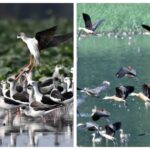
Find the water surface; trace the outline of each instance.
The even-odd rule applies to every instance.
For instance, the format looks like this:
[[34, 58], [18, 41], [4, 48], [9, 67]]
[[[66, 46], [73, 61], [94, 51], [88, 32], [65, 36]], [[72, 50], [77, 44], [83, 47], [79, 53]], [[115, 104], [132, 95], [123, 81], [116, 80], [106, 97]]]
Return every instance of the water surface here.
[[[113, 123], [117, 121], [122, 121], [122, 127], [126, 133], [130, 133], [131, 135], [127, 146], [150, 146], [150, 141], [149, 143], [150, 135], [150, 120], [149, 122], [150, 114], [150, 107], [147, 111], [142, 100], [137, 99], [139, 98], [128, 97], [128, 108], [125, 108], [123, 104], [109, 100], [107, 101], [102, 99], [106, 95], [111, 96], [115, 94], [115, 87], [122, 85], [130, 85], [135, 87], [135, 92], [138, 92], [142, 90], [141, 87], [143, 83], [150, 83], [150, 66], [149, 68], [150, 60], [150, 36], [136, 35], [129, 41], [128, 37], [123, 38], [105, 37], [107, 36], [100, 37], [90, 36], [82, 40], [78, 41], [78, 51], [77, 74], [77, 83], [78, 87], [89, 87], [93, 88], [101, 84], [105, 80], [110, 81], [110, 87], [108, 91], [101, 94], [100, 98], [90, 97], [86, 97], [86, 102], [79, 107], [79, 112], [83, 113], [83, 117], [78, 117], [78, 123], [84, 123], [88, 121], [92, 121], [90, 117], [91, 110], [95, 105], [99, 108], [105, 108], [111, 113], [110, 120]], [[126, 77], [120, 79], [116, 78], [115, 74], [121, 66], [131, 66], [137, 70], [137, 73], [140, 80], [138, 81]], [[91, 146], [93, 145], [91, 139], [92, 139], [91, 132], [78, 129], [77, 132], [77, 140], [78, 146]], [[107, 143], [103, 138], [101, 143], [94, 145], [95, 146], [115, 146], [111, 141]], [[108, 124], [108, 122], [106, 119], [102, 119], [96, 122], [101, 126]], [[119, 132], [115, 136], [117, 139], [117, 146], [124, 146], [126, 145], [121, 145], [120, 141]], [[145, 136], [138, 136], [138, 134], [147, 132]], [[77, 92], [78, 97], [81, 96], [81, 92]]]

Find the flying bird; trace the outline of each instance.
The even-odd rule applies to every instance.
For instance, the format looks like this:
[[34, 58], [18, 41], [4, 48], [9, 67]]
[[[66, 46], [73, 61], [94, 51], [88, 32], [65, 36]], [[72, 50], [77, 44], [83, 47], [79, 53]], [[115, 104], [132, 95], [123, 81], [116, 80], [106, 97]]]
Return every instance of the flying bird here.
[[126, 105], [126, 99], [130, 93], [131, 94], [134, 90], [134, 87], [132, 86], [118, 86], [120, 87], [116, 87], [116, 94], [112, 96], [106, 96], [102, 99], [108, 100], [106, 99], [111, 99], [115, 101], [122, 102], [124, 102]]
[[134, 78], [138, 79], [137, 76], [136, 70], [134, 69], [130, 66], [126, 67], [121, 67], [116, 74], [117, 78], [121, 78], [125, 76], [132, 78]]
[[95, 32], [98, 27], [106, 20], [104, 19], [99, 19], [96, 23], [92, 24], [91, 18], [88, 14], [84, 13], [82, 13], [83, 18], [85, 25], [84, 29], [83, 27], [79, 27], [79, 36], [81, 32], [82, 31], [88, 34], [96, 34], [96, 32]]
[[[50, 28], [36, 33], [35, 36], [36, 37], [30, 37], [26, 35], [26, 34], [22, 32], [17, 35], [18, 40], [19, 39], [22, 39], [23, 42], [26, 43], [27, 46], [30, 52], [30, 61], [28, 65], [24, 68], [30, 68], [31, 71], [33, 68], [34, 67], [40, 65], [40, 52], [44, 49], [51, 47], [53, 47], [57, 46], [61, 43], [73, 37], [73, 33], [69, 33], [62, 35], [55, 35], [56, 29], [57, 31], [57, 26], [54, 26]], [[15, 78], [17, 79], [21, 76], [24, 71], [24, 70]]]
[[84, 93], [85, 93], [89, 96], [93, 96], [99, 98], [99, 94], [103, 91], [106, 91], [110, 85], [110, 82], [108, 81], [103, 81], [101, 85], [100, 83], [100, 86], [97, 87], [92, 89], [88, 88], [84, 88], [82, 89], [78, 87], [77, 86], [77, 90], [79, 90]]
[[101, 118], [106, 118], [110, 116], [110, 113], [105, 109], [98, 109], [97, 110], [96, 105], [94, 109], [92, 109], [92, 112], [91, 117], [93, 121], [96, 121], [100, 119]]

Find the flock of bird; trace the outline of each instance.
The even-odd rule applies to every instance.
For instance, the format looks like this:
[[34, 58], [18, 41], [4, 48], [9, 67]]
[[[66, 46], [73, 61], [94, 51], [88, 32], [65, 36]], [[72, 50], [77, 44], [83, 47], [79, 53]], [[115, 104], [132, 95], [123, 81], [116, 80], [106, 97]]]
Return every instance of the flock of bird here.
[[[92, 111], [90, 118], [93, 120], [85, 123], [78, 123], [77, 127], [79, 128], [77, 129], [82, 129], [90, 131], [93, 131], [92, 136], [92, 141], [95, 147], [95, 143], [101, 143], [103, 139], [106, 139], [106, 143], [109, 140], [113, 142], [116, 146], [117, 143], [115, 135], [118, 129], [120, 132], [120, 141], [122, 145], [127, 146], [130, 136], [130, 134], [124, 132], [122, 128], [122, 124], [120, 120], [116, 122], [112, 123], [111, 124], [109, 119], [110, 115], [112, 114], [105, 109], [103, 108], [99, 108], [95, 107]], [[103, 100], [112, 100], [116, 102], [123, 102], [125, 107], [125, 108], [129, 108], [127, 100], [128, 96], [135, 96], [142, 100], [144, 103], [147, 109], [150, 105], [150, 84], [144, 83], [142, 86], [142, 92], [135, 92], [135, 87], [131, 85], [121, 85], [115, 88], [116, 93], [112, 96], [107, 96], [103, 97]], [[81, 94], [79, 95], [82, 95], [78, 98], [77, 105], [77, 112], [78, 116], [82, 118], [82, 113], [80, 113], [79, 108], [81, 104], [83, 104], [88, 96], [99, 98], [100, 98], [102, 92], [107, 91], [110, 86], [110, 82], [108, 81], [103, 81], [101, 84], [94, 88], [90, 88], [84, 87], [86, 88], [77, 87], [77, 89]], [[95, 31], [98, 26], [100, 26], [104, 19], [100, 19], [93, 27], [90, 16], [87, 14], [83, 13], [83, 17], [85, 25], [85, 28], [79, 28], [79, 37], [83, 31], [86, 35], [97, 35], [96, 31]], [[120, 67], [120, 69], [116, 72], [115, 76], [118, 78], [129, 77], [127, 78], [132, 78], [136, 81], [138, 82], [140, 80], [135, 69], [134, 69], [130, 66], [123, 66], [125, 67]], [[97, 121], [102, 119], [100, 118], [106, 118], [107, 122], [109, 122], [108, 124], [103, 127], [101, 127], [98, 123], [94, 123]], [[150, 31], [150, 27], [146, 25], [142, 25], [143, 28], [149, 31]]]
[[[59, 115], [64, 116], [69, 115], [72, 121], [73, 115], [73, 67], [69, 69], [69, 68], [62, 65], [56, 65], [53, 74], [47, 77], [43, 77], [37, 81], [33, 79], [33, 72], [34, 74], [33, 68], [36, 68], [36, 66], [40, 65], [40, 54], [41, 50], [51, 47], [57, 46], [73, 37], [73, 33], [69, 33], [64, 35], [55, 35], [57, 27], [55, 26], [50, 28], [36, 33], [35, 37], [32, 38], [27, 36], [25, 33], [21, 33], [16, 37], [21, 39], [27, 46], [30, 52], [30, 61], [28, 65], [22, 68], [18, 74], [15, 74], [8, 77], [0, 83], [0, 107], [3, 112], [2, 119], [3, 117], [2, 125], [8, 126], [13, 124], [13, 121], [16, 115], [21, 117], [24, 116], [28, 119], [32, 118], [34, 121], [39, 118], [42, 120], [39, 122], [46, 122], [46, 116], [50, 116], [48, 119], [55, 121]], [[65, 73], [59, 73], [63, 69]], [[51, 115], [54, 113], [55, 111], [55, 115]], [[16, 121], [20, 123], [20, 120]]]

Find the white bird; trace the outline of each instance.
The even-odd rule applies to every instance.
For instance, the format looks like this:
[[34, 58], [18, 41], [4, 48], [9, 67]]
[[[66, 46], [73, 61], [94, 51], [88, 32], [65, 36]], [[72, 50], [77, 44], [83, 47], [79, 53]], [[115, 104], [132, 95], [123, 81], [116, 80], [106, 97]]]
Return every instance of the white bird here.
[[128, 133], [124, 133], [123, 129], [120, 129], [120, 142], [123, 144], [127, 145], [129, 140], [129, 137], [132, 136]]

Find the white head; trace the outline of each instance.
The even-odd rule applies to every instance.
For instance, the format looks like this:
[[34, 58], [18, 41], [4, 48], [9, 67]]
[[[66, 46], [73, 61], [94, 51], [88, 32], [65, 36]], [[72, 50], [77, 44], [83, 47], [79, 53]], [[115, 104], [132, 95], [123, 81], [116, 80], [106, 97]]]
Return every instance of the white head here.
[[59, 64], [55, 66], [55, 70], [59, 70], [62, 69], [62, 65], [59, 65]]
[[11, 84], [15, 82], [16, 81], [14, 77], [10, 77], [8, 78], [7, 79], [7, 83]]
[[107, 84], [109, 87], [110, 83], [109, 81], [108, 81], [103, 81], [103, 84]]
[[24, 34], [26, 33], [22, 32], [17, 35], [17, 39], [20, 39], [21, 37], [21, 39], [27, 36]]

